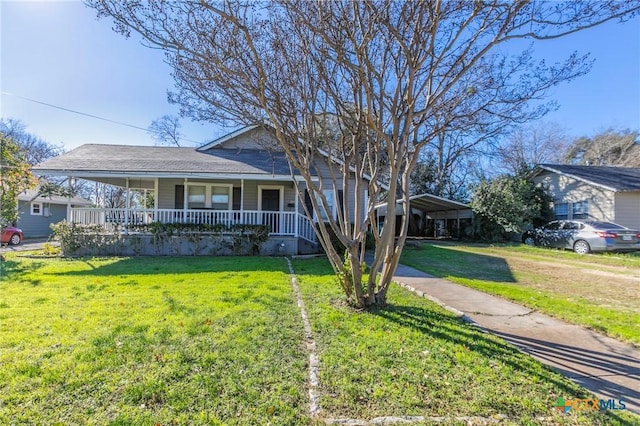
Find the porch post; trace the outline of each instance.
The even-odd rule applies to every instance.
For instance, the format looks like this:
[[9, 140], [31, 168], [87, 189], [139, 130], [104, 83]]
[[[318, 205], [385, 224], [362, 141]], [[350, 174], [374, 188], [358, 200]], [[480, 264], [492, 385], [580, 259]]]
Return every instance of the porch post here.
[[187, 222], [187, 218], [188, 198], [188, 178], [184, 177], [183, 206], [183, 218], [182, 222], [185, 223]]
[[244, 198], [245, 194], [244, 183], [244, 179], [241, 179], [241, 190], [240, 203], [240, 207], [241, 217], [240, 222], [244, 224], [244, 223], [248, 223], [247, 219], [245, 218], [244, 207]]
[[68, 181], [67, 179], [68, 187], [67, 202], [66, 211], [67, 209], [66, 218], [67, 222], [71, 223], [71, 199], [72, 185], [71, 181], [72, 177], [68, 175]]
[[158, 210], [159, 202], [158, 198], [159, 188], [159, 179], [155, 177], [154, 182], [154, 213], [153, 215], [154, 221], [159, 222], [159, 215]]
[[295, 237], [299, 237], [299, 201], [300, 195], [298, 192], [298, 187], [296, 183], [294, 182], [295, 199], [294, 202], [294, 227]]
[[125, 228], [125, 233], [128, 234], [129, 221], [130, 205], [130, 180], [127, 176], [126, 180], [125, 207], [125, 216], [124, 220]]

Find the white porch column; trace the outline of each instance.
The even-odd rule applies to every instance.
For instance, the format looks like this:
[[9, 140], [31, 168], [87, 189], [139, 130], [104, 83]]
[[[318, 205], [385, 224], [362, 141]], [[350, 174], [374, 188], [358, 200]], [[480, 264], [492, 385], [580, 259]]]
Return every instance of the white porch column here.
[[124, 220], [125, 228], [125, 233], [128, 234], [129, 219], [130, 207], [130, 180], [127, 176], [126, 181], [125, 206], [125, 216]]
[[241, 220], [240, 218], [241, 223], [247, 223], [247, 219], [245, 218], [244, 207], [244, 198], [245, 194], [244, 183], [244, 179], [241, 179], [241, 189], [240, 204], [240, 208]]
[[159, 179], [155, 177], [154, 182], [154, 213], [153, 215], [154, 221], [158, 222], [159, 220], [159, 215], [158, 211], [159, 203], [158, 197], [159, 191]]
[[67, 204], [67, 209], [66, 218], [67, 222], [71, 223], [71, 199], [72, 185], [71, 176], [69, 176], [67, 181], [68, 185]]
[[299, 201], [300, 195], [298, 191], [298, 187], [296, 183], [294, 181], [294, 190], [295, 194], [294, 201], [294, 229], [295, 237], [299, 237]]
[[159, 191], [159, 180], [160, 179], [156, 178], [154, 180], [154, 209], [157, 210], [159, 205], [158, 195]]
[[182, 222], [185, 223], [187, 222], [187, 218], [188, 200], [188, 178], [184, 177], [183, 206], [183, 218]]

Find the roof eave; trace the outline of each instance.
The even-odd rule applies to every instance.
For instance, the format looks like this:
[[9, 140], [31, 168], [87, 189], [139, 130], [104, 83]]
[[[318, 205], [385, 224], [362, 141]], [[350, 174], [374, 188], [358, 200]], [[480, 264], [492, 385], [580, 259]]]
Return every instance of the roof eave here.
[[257, 180], [301, 180], [303, 179], [300, 175], [280, 174], [246, 173], [214, 173], [192, 172], [164, 172], [142, 171], [131, 171], [127, 172], [121, 171], [106, 171], [94, 170], [90, 171], [84, 170], [74, 170], [66, 169], [62, 170], [52, 169], [35, 169], [31, 170], [36, 174], [50, 176], [66, 176], [82, 178], [124, 178], [131, 177], [136, 178], [147, 177], [151, 179], [160, 178], [191, 178], [214, 179], [234, 179]]
[[[597, 187], [614, 192], [621, 192], [620, 189], [601, 184], [572, 174], [563, 172], [552, 167], [543, 165], [539, 165], [537, 168], [551, 172], [563, 176], [583, 182], [593, 186]], [[539, 176], [542, 173], [537, 173], [533, 175], [530, 177], [532, 178]]]

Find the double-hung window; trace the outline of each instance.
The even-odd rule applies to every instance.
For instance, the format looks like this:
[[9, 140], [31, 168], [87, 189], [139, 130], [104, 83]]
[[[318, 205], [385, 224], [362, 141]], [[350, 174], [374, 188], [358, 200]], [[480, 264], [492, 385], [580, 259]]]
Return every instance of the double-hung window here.
[[38, 202], [32, 202], [31, 205], [31, 215], [43, 215], [43, 213], [42, 204]]
[[554, 206], [554, 211], [555, 219], [559, 220], [568, 219], [568, 210], [569, 212], [568, 206], [569, 208], [568, 203], [555, 203]]

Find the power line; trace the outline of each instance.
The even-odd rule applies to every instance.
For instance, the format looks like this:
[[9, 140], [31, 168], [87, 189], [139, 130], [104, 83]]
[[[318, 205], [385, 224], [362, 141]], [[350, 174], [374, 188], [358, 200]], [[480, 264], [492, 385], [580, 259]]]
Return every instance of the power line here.
[[[40, 101], [19, 95], [3, 91], [0, 91], [4, 95], [12, 96], [17, 98], [42, 105], [67, 112], [85, 116], [119, 125], [120, 125], [144, 131], [154, 133], [154, 131], [149, 129], [115, 120], [110, 119], [87, 113], [63, 107]], [[197, 141], [186, 138], [181, 138], [182, 140], [198, 144], [203, 143]]]

